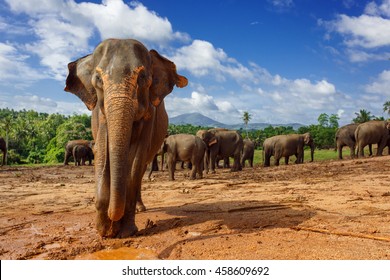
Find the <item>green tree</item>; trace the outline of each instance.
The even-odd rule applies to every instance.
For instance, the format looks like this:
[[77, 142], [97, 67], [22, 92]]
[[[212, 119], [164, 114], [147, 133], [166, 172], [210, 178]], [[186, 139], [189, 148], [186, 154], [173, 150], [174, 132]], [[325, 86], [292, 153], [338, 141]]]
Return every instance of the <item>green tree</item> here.
[[251, 120], [252, 116], [249, 112], [245, 111], [244, 112], [242, 118], [243, 122], [244, 121], [246, 133], [246, 138], [248, 138], [248, 129], [247, 129], [249, 121]]
[[385, 112], [390, 115], [390, 101], [386, 101], [383, 105], [383, 112]]
[[363, 123], [371, 120], [375, 118], [376, 117], [370, 114], [372, 113], [366, 110], [362, 109], [357, 113], [355, 112], [356, 117], [352, 120], [355, 123]]

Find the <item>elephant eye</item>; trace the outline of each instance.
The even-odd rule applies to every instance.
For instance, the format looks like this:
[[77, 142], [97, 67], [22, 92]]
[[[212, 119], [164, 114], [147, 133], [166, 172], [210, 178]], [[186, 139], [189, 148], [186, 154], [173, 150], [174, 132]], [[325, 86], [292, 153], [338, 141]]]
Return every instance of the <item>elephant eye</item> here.
[[92, 79], [92, 83], [95, 88], [99, 88], [102, 89], [103, 87], [103, 81], [101, 77], [97, 72], [93, 77]]

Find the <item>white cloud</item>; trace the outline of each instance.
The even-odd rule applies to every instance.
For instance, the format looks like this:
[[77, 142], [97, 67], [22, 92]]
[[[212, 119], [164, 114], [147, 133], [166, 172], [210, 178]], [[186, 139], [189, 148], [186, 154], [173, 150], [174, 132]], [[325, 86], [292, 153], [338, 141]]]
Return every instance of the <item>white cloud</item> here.
[[43, 79], [45, 76], [40, 73], [36, 70], [31, 68], [27, 62], [26, 62], [29, 57], [20, 53], [16, 47], [10, 44], [0, 43], [0, 80], [3, 84], [8, 83], [12, 83], [18, 81], [19, 85], [22, 86], [30, 83], [35, 80], [39, 79]]
[[8, 94], [3, 92], [0, 96], [0, 108], [8, 108], [16, 110], [34, 110], [39, 112], [54, 113], [58, 113], [66, 115], [71, 115], [75, 113], [80, 114], [91, 114], [90, 112], [82, 102], [74, 102], [54, 101], [53, 99], [41, 97], [34, 94], [28, 94], [20, 95]]
[[386, 46], [390, 45], [390, 20], [382, 17], [367, 15], [362, 15], [358, 17], [352, 17], [345, 15], [339, 15], [338, 19], [332, 24], [335, 31], [345, 36], [344, 40], [345, 44], [351, 47], [357, 46], [365, 48], [373, 48]]
[[[93, 46], [88, 45], [97, 30], [102, 40], [110, 37], [127, 38], [132, 37], [156, 45], [163, 45], [173, 40], [189, 41], [189, 37], [186, 33], [174, 32], [168, 19], [160, 17], [154, 12], [149, 10], [139, 2], [132, 2], [128, 5], [122, 0], [103, 0], [101, 4], [85, 2], [77, 3], [72, 0], [67, 1], [61, 0], [31, 0], [27, 1], [21, 0], [6, 0], [11, 10], [15, 13], [23, 13], [28, 15], [29, 19], [24, 23], [25, 35], [35, 35], [38, 39], [25, 45], [25, 50], [39, 57], [41, 65], [48, 68], [50, 75], [57, 80], [64, 80], [67, 73], [67, 63], [92, 51]], [[3, 31], [9, 25], [2, 19], [0, 27]]]
[[388, 98], [390, 98], [390, 90], [389, 92], [390, 86], [390, 72], [389, 70], [385, 70], [370, 84], [365, 87], [366, 92], [370, 93], [379, 94]]
[[204, 93], [193, 91], [190, 98], [183, 98], [175, 96], [170, 96], [170, 95], [165, 98], [167, 111], [170, 117], [188, 113], [198, 112], [215, 120], [225, 123], [235, 123], [239, 122], [236, 115], [239, 115], [239, 112], [235, 106], [230, 102], [224, 99], [220, 98], [217, 99], [212, 96], [208, 95]]
[[212, 76], [221, 81], [225, 81], [227, 77], [232, 78], [236, 80], [251, 79], [253, 78], [252, 73], [248, 68], [239, 63], [234, 59], [229, 57], [222, 49], [216, 48], [209, 42], [201, 40], [195, 40], [189, 45], [179, 48], [171, 58], [175, 63], [179, 69], [183, 69], [187, 70], [197, 77]]
[[321, 20], [317, 21], [319, 25], [324, 27], [330, 32], [325, 35], [326, 40], [331, 41], [330, 33], [334, 33], [339, 34], [346, 48], [345, 52], [351, 62], [369, 62], [381, 60], [387, 60], [388, 56], [388, 52], [384, 52], [384, 48], [389, 47], [390, 45], [390, 0], [382, 0], [380, 5], [375, 2], [369, 2], [366, 6], [363, 13], [358, 16], [351, 16], [343, 14], [336, 15], [336, 19], [329, 21]]

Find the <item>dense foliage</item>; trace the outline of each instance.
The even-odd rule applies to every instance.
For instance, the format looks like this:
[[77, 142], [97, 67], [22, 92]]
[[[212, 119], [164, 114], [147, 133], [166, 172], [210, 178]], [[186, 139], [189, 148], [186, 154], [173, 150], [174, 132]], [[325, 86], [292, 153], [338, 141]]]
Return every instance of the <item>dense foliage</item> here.
[[[68, 140], [81, 139], [92, 140], [91, 127], [91, 117], [87, 115], [80, 115], [66, 116], [59, 114], [55, 114], [39, 113], [32, 110], [15, 111], [8, 109], [0, 109], [0, 136], [5, 138], [9, 148], [8, 159], [8, 164], [25, 163], [56, 163], [63, 162], [64, 158], [64, 147]], [[338, 122], [339, 118], [335, 115], [321, 114], [318, 118], [318, 124], [301, 127], [295, 131], [292, 126], [269, 126], [263, 129], [246, 131], [246, 127], [239, 130], [243, 138], [248, 137], [255, 141], [257, 148], [261, 149], [261, 145], [265, 139], [275, 135], [310, 132], [314, 139], [316, 147], [320, 149], [329, 148], [333, 148], [335, 144], [334, 136], [336, 131], [339, 126]], [[168, 134], [176, 134], [181, 133], [196, 134], [197, 131], [203, 129], [210, 129], [208, 127], [194, 126], [189, 124], [185, 125], [173, 125], [169, 125]], [[354, 121], [360, 121], [368, 116], [372, 118], [368, 112], [361, 110]], [[250, 116], [246, 119], [249, 123]]]
[[66, 142], [73, 139], [83, 139], [92, 140], [91, 128], [91, 116], [83, 115], [66, 116], [59, 114], [55, 114], [39, 113], [32, 110], [26, 111], [27, 110], [17, 111], [6, 109], [0, 109], [0, 135], [5, 139], [8, 144], [8, 156], [7, 158], [8, 164], [23, 163], [51, 163], [62, 162], [64, 159], [64, 147]]

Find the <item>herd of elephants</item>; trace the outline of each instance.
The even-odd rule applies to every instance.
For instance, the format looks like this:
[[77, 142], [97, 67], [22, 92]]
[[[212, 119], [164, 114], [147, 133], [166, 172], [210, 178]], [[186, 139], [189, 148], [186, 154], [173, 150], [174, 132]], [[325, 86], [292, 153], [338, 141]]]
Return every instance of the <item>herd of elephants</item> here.
[[[168, 118], [164, 104], [164, 97], [173, 91], [174, 86], [181, 88], [187, 86], [188, 82], [187, 78], [177, 73], [175, 64], [154, 50], [148, 50], [141, 42], [131, 39], [107, 39], [99, 44], [92, 53], [68, 64], [68, 73], [65, 90], [78, 96], [92, 113], [92, 127], [93, 141], [75, 140], [68, 142], [65, 148], [65, 165], [73, 155], [76, 165], [82, 165], [94, 158], [96, 189], [96, 228], [102, 237], [122, 238], [134, 235], [138, 230], [135, 223], [135, 212], [146, 210], [141, 197], [141, 182], [149, 163], [156, 162], [156, 156], [166, 152], [169, 178], [174, 181], [174, 172], [177, 161], [192, 163], [190, 179], [201, 178], [204, 170], [214, 172], [219, 160], [223, 160], [227, 165], [229, 157], [234, 158], [231, 171], [240, 171], [247, 160], [252, 167], [255, 145], [251, 140], [242, 138], [237, 131], [218, 128], [198, 131], [197, 135], [181, 134], [167, 136]], [[377, 155], [381, 155], [384, 149], [388, 144], [390, 124], [386, 121], [371, 121], [361, 124], [351, 124], [339, 128], [335, 137], [340, 159], [343, 146], [350, 146], [351, 157], [355, 157], [355, 146], [358, 151], [358, 156], [363, 156], [363, 150], [366, 145], [378, 144]], [[287, 165], [290, 156], [296, 155], [296, 164], [304, 162], [304, 146], [311, 147], [311, 160], [313, 161], [315, 144], [310, 133], [300, 134], [280, 135], [268, 138], [263, 143], [263, 166], [270, 166], [270, 157], [274, 157], [275, 165], [279, 165], [279, 161], [283, 156]], [[0, 148], [3, 152], [3, 164], [5, 163], [6, 147], [4, 139], [0, 138]]]

